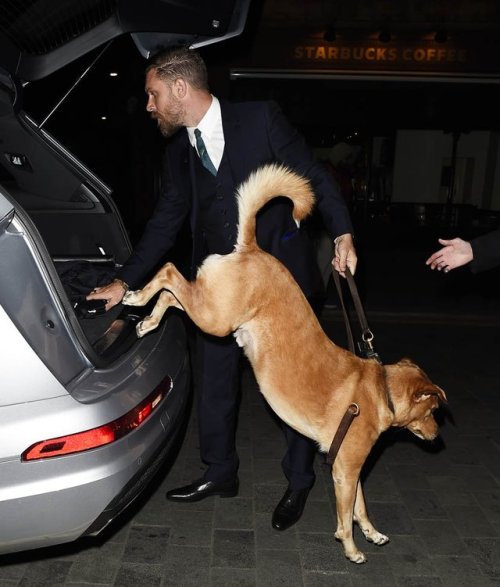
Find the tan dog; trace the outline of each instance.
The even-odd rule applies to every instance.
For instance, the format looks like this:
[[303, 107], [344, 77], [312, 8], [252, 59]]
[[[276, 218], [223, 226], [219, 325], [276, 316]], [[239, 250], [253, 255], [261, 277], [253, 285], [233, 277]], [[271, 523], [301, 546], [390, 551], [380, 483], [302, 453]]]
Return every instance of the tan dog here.
[[335, 490], [338, 524], [335, 536], [342, 542], [347, 557], [358, 564], [366, 561], [365, 555], [356, 547], [353, 538], [353, 520], [358, 523], [367, 540], [379, 545], [386, 543], [388, 538], [376, 530], [368, 518], [359, 477], [363, 464], [380, 434], [391, 426], [405, 427], [422, 439], [433, 440], [438, 428], [432, 414], [446, 395], [416, 365], [405, 359], [396, 364], [383, 366], [373, 360], [362, 359], [336, 345], [326, 336], [309, 304], [292, 276], [281, 263], [258, 247], [255, 234], [257, 212], [275, 196], [286, 195], [294, 202], [293, 216], [296, 221], [302, 220], [312, 209], [314, 198], [310, 185], [305, 179], [283, 167], [269, 165], [256, 171], [238, 190], [239, 229], [236, 247], [230, 255], [210, 255], [200, 268], [195, 281], [187, 282], [172, 263], [167, 263], [142, 290], [127, 293], [123, 301], [129, 305], [144, 305], [161, 289], [161, 293], [151, 315], [137, 326], [138, 337], [157, 327], [164, 312], [170, 305], [184, 310], [201, 330], [221, 337], [233, 333], [252, 364], [260, 390], [279, 417], [302, 434], [316, 441], [321, 451], [327, 452], [344, 413], [353, 401], [359, 406], [359, 415], [348, 430], [332, 468]]

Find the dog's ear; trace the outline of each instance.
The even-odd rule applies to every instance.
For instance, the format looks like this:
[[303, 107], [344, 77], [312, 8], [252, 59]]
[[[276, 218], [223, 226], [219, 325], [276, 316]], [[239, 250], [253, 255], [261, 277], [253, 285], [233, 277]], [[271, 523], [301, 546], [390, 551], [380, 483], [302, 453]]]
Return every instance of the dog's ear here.
[[438, 400], [444, 403], [447, 403], [447, 399], [444, 391], [438, 385], [432, 384], [431, 386], [427, 386], [424, 388], [419, 389], [414, 392], [413, 397], [414, 401], [417, 403], [425, 400], [432, 396], [438, 397]]

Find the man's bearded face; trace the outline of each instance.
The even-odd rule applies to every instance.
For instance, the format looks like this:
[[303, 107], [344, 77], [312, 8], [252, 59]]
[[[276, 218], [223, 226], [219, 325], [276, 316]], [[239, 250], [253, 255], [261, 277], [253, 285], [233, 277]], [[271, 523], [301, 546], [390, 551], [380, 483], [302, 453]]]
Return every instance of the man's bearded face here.
[[162, 135], [167, 138], [174, 134], [183, 126], [184, 114], [184, 110], [181, 102], [172, 96], [168, 106], [163, 107], [155, 112], [151, 114], [152, 118], [157, 119], [158, 127]]
[[174, 94], [172, 90], [172, 84], [160, 79], [153, 70], [147, 72], [146, 81], [146, 92], [148, 96], [147, 109], [153, 119], [157, 120], [158, 127], [162, 135], [167, 138], [171, 136], [184, 125], [185, 117], [185, 108], [182, 102]]

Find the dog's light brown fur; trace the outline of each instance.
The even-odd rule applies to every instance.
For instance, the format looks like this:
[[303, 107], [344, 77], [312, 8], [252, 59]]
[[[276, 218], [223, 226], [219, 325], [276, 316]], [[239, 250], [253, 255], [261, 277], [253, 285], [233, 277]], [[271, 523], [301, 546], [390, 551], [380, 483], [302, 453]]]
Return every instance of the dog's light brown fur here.
[[[142, 290], [127, 293], [123, 303], [142, 306], [161, 290], [158, 301], [151, 315], [137, 326], [139, 337], [156, 327], [168, 306], [184, 309], [198, 327], [211, 335], [222, 336], [233, 333], [252, 364], [260, 390], [279, 417], [304, 435], [316, 441], [323, 452], [328, 450], [341, 419], [350, 403], [356, 402], [361, 410], [346, 434], [332, 469], [337, 507], [337, 538], [342, 541], [346, 557], [359, 564], [366, 560], [353, 541], [352, 530], [353, 520], [358, 523], [367, 539], [377, 544], [385, 544], [389, 539], [376, 530], [368, 518], [359, 477], [363, 465], [378, 436], [390, 426], [406, 427], [420, 438], [431, 440], [437, 436], [437, 425], [432, 415], [440, 400], [446, 401], [444, 392], [430, 381], [421, 369], [406, 359], [392, 365], [383, 366], [372, 360], [363, 359], [337, 346], [326, 336], [309, 304], [289, 272], [281, 263], [258, 247], [255, 235], [256, 214], [274, 196], [285, 195], [293, 201], [293, 217], [299, 221], [309, 214], [315, 200], [308, 181], [283, 167], [270, 165], [257, 170], [238, 190], [239, 226], [236, 249], [229, 255], [212, 255], [205, 260], [193, 282], [186, 281], [172, 263], [167, 263]], [[395, 413], [388, 407], [389, 396], [393, 402]]]

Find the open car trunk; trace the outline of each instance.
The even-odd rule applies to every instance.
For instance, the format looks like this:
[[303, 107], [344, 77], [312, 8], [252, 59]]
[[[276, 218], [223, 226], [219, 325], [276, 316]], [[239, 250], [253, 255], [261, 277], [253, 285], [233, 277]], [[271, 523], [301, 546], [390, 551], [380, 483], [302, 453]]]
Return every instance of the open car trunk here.
[[[96, 393], [109, 393], [113, 386], [103, 383], [113, 361], [116, 371], [111, 378], [115, 384], [134, 374], [140, 376], [136, 366], [146, 362], [162, 348], [169, 347], [169, 357], [183, 357], [183, 327], [178, 316], [140, 341], [135, 334], [135, 325], [148, 310], [117, 307], [106, 313], [86, 304], [85, 294], [112, 279], [117, 268], [126, 261], [131, 251], [129, 239], [109, 187], [44, 129], [47, 118], [34, 121], [23, 109], [23, 87], [28, 83], [36, 83], [93, 51], [102, 53], [115, 38], [130, 35], [140, 54], [145, 58], [160, 48], [180, 44], [198, 47], [239, 35], [244, 27], [250, 0], [146, 0], [139, 4], [134, 0], [69, 0], [61, 3], [44, 0], [0, 0], [0, 275], [13, 277], [0, 279], [0, 315], [15, 325], [35, 352], [61, 383], [79, 393], [82, 400], [92, 401]], [[81, 383], [94, 374], [93, 384]], [[71, 89], [58, 102], [54, 101], [59, 108]], [[154, 360], [165, 368], [165, 360]]]
[[[39, 128], [23, 111], [14, 107], [14, 97], [18, 89], [6, 75], [0, 77], [0, 115], [2, 119], [2, 155], [0, 162], [2, 229], [0, 233], [1, 267], [3, 275], [17, 274], [20, 280], [1, 280], [0, 301], [37, 350], [47, 355], [41, 358], [65, 381], [78, 372], [77, 364], [82, 361], [101, 367], [120, 356], [136, 342], [135, 326], [144, 311], [118, 306], [107, 312], [86, 302], [85, 295], [92, 289], [113, 279], [116, 270], [129, 256], [131, 247], [128, 236], [112, 198], [110, 189], [44, 130]], [[22, 297], [20, 289], [32, 289], [32, 305], [20, 309], [15, 306]], [[63, 323], [61, 345], [56, 344], [51, 333], [57, 320]], [[65, 356], [67, 366], [61, 366], [60, 354]], [[40, 321], [39, 310], [40, 306], [46, 315]]]

